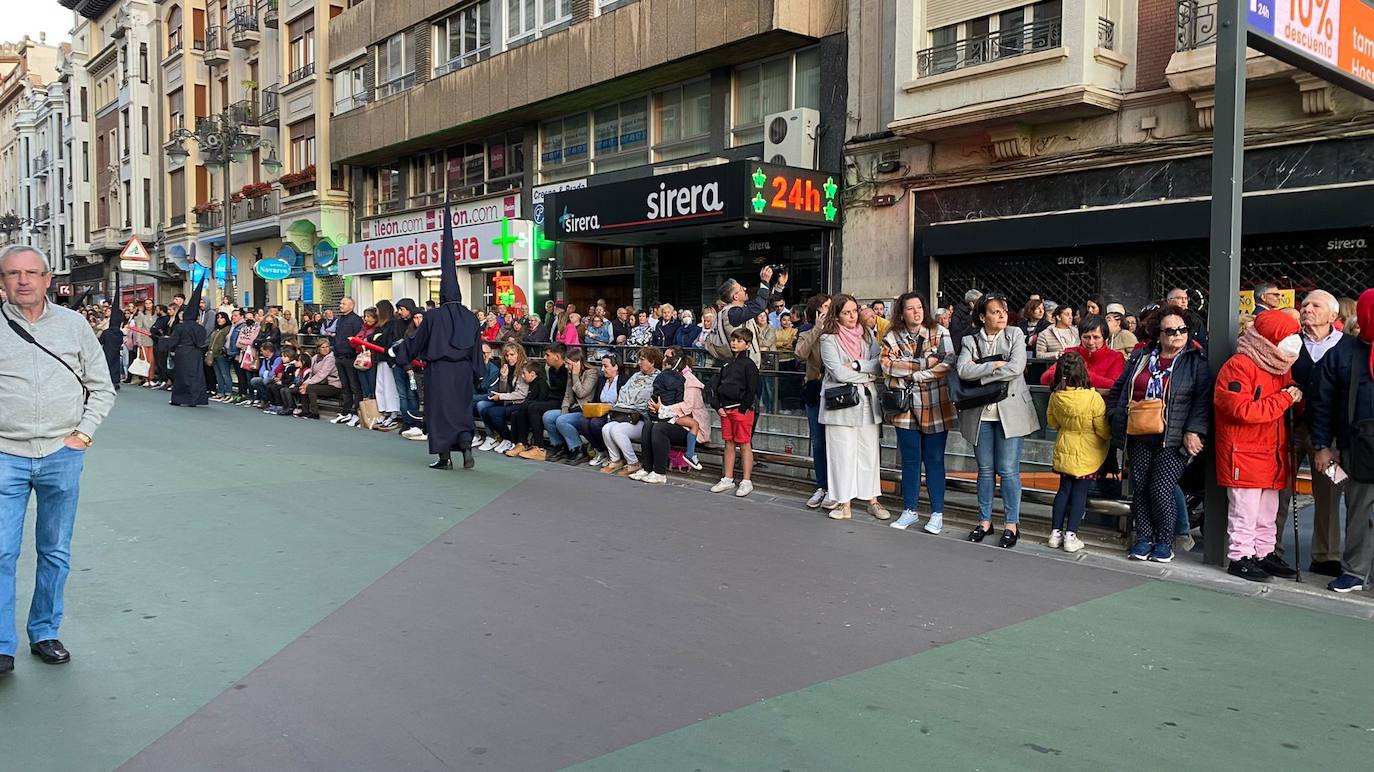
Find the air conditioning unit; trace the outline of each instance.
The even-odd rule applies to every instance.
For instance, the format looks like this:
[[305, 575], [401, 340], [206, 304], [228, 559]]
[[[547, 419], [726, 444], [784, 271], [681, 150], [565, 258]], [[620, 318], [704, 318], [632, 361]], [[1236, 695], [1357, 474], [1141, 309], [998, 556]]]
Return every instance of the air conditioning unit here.
[[764, 122], [765, 137], [764, 160], [769, 163], [809, 169], [815, 169], [815, 146], [820, 117], [818, 111], [808, 108], [798, 108], [766, 116]]

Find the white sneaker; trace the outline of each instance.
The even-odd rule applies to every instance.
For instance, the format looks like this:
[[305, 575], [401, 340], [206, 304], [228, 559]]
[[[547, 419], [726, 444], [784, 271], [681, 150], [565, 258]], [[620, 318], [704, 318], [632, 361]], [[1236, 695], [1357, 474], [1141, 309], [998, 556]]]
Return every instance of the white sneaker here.
[[811, 497], [807, 500], [806, 505], [808, 508], [815, 509], [819, 507], [826, 498], [827, 493], [825, 489], [818, 487]]
[[840, 502], [827, 496], [821, 503], [821, 508], [829, 511], [834, 510], [840, 506]]
[[422, 442], [427, 441], [428, 435], [422, 431], [420, 434], [414, 436], [409, 438], [409, 439]]
[[360, 416], [356, 415], [350, 416], [349, 420], [345, 422], [345, 425], [352, 427], [357, 427], [361, 421]]
[[657, 473], [651, 473], [643, 478], [642, 481], [648, 484], [658, 485], [667, 484], [668, 479], [665, 475]]
[[344, 422], [350, 418], [349, 414], [343, 413], [339, 413], [335, 418], [331, 420], [331, 424], [340, 424]]
[[490, 451], [496, 447], [499, 443], [499, 439], [495, 436], [488, 436], [482, 443], [478, 449], [481, 451]]
[[1051, 533], [1048, 543], [1048, 547], [1052, 549], [1058, 549], [1063, 545], [1064, 539], [1063, 531], [1055, 528]]
[[752, 493], [754, 489], [752, 482], [748, 480], [743, 480], [738, 486], [734, 495], [737, 497], [745, 497]]
[[736, 488], [735, 483], [732, 478], [722, 478], [720, 481], [710, 488], [711, 493], [719, 493]]
[[1072, 553], [1082, 550], [1085, 545], [1077, 535], [1071, 531], [1065, 534], [1063, 542], [1063, 548], [1065, 552]]
[[592, 468], [599, 467], [605, 463], [607, 459], [606, 456], [598, 451], [588, 463]]
[[494, 448], [494, 452], [505, 453], [515, 447], [515, 443], [508, 440], [504, 440]]
[[630, 475], [629, 478], [636, 481], [642, 481], [652, 473], [652, 472], [641, 468], [640, 470]]
[[913, 510], [906, 509], [896, 521], [890, 524], [890, 527], [900, 530], [905, 530], [909, 527], [919, 522], [919, 513]]
[[411, 427], [401, 432], [401, 436], [409, 439], [424, 433], [419, 427]]
[[942, 513], [937, 512], [933, 512], [928, 519], [926, 524], [923, 528], [926, 532], [938, 535], [942, 529]]

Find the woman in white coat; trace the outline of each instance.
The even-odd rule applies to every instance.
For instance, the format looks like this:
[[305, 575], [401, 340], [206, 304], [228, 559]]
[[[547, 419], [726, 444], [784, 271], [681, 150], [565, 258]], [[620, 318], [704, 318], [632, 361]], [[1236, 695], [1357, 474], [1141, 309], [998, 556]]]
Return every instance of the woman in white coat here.
[[[831, 307], [836, 311], [826, 317], [820, 339], [820, 350], [823, 369], [822, 394], [819, 422], [825, 427], [829, 496], [840, 504], [828, 514], [833, 519], [851, 518], [851, 500], [857, 498], [869, 501], [869, 512], [878, 520], [888, 520], [892, 516], [879, 504], [880, 484], [880, 428], [882, 413], [876, 381], [881, 376], [879, 344], [869, 331], [859, 323], [859, 304], [852, 296], [842, 294], [834, 296]], [[846, 386], [853, 390], [859, 400], [857, 405], [835, 409], [829, 408], [826, 394], [847, 390]]]
[[961, 411], [959, 415], [960, 431], [965, 440], [974, 445], [977, 464], [977, 494], [980, 512], [980, 524], [968, 535], [967, 540], [980, 543], [992, 531], [992, 508], [996, 478], [1001, 480], [1005, 527], [998, 545], [1004, 548], [1014, 547], [1019, 537], [1018, 526], [1021, 497], [1020, 461], [1024, 437], [1038, 430], [1040, 425], [1024, 375], [1026, 360], [1025, 334], [1020, 328], [1008, 325], [1009, 312], [1006, 301], [999, 296], [985, 295], [974, 312], [979, 327], [963, 338], [957, 366], [958, 378], [986, 384], [1007, 382], [1006, 396], [999, 401]]

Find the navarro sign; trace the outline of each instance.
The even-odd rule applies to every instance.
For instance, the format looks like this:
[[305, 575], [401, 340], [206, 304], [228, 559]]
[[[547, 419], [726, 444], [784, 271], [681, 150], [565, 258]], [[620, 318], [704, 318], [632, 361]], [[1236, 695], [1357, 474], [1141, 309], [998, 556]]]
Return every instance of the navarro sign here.
[[572, 240], [614, 236], [621, 233], [740, 220], [780, 221], [825, 227], [837, 227], [839, 185], [832, 174], [747, 161], [739, 161], [663, 175], [657, 175], [582, 189], [550, 191], [545, 197], [547, 236], [553, 240]]
[[[360, 242], [343, 246], [339, 251], [339, 273], [343, 275], [358, 275], [438, 268], [442, 246], [440, 231], [424, 233]], [[451, 229], [457, 266], [500, 264], [509, 261], [529, 260], [533, 246], [533, 225], [528, 220], [508, 220]]]
[[288, 278], [291, 272], [291, 265], [288, 261], [278, 258], [265, 258], [256, 262], [254, 269], [255, 274], [266, 281], [279, 281]]

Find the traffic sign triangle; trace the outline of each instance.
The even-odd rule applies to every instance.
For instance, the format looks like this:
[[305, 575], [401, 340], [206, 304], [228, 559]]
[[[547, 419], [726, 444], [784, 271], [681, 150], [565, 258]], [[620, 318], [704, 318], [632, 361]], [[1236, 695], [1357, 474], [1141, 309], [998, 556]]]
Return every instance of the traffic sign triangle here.
[[148, 253], [138, 237], [134, 236], [128, 242], [120, 254], [120, 259], [125, 260], [139, 260], [146, 261], [150, 259]]

